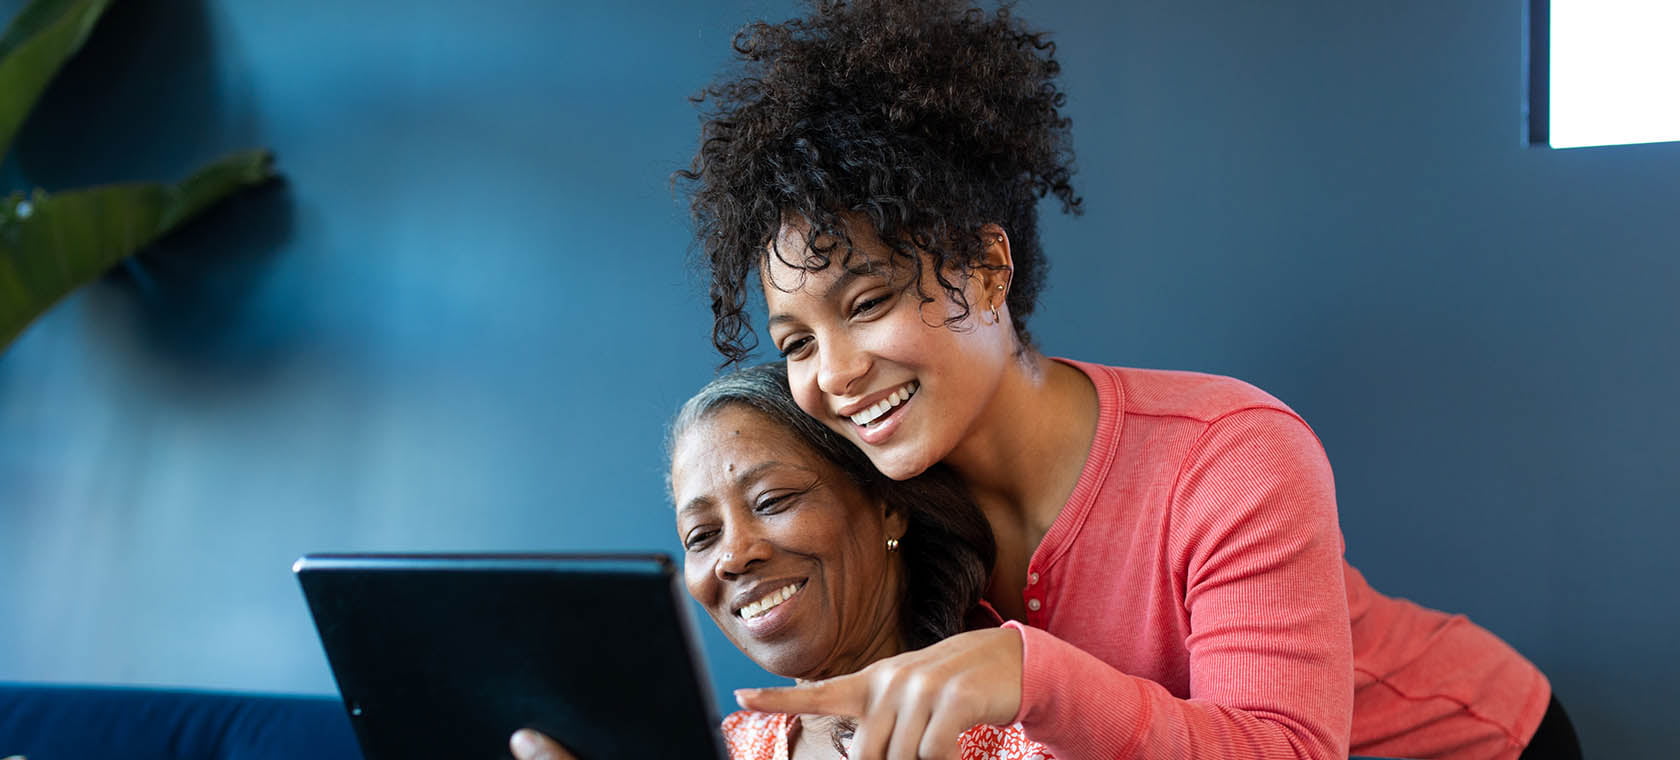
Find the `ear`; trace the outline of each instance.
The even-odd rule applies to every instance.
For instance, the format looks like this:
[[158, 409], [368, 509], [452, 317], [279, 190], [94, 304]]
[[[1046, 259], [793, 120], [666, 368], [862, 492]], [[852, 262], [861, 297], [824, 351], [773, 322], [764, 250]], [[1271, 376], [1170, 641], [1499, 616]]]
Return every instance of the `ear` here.
[[884, 530], [886, 538], [893, 538], [902, 539], [908, 530], [909, 523], [907, 514], [904, 509], [896, 510], [883, 502], [880, 507], [885, 511]]
[[1013, 264], [1011, 244], [1007, 233], [1001, 226], [994, 223], [989, 223], [980, 227], [979, 234], [982, 244], [983, 258], [976, 272], [984, 289], [986, 301], [1002, 304], [1006, 299], [1013, 272]]

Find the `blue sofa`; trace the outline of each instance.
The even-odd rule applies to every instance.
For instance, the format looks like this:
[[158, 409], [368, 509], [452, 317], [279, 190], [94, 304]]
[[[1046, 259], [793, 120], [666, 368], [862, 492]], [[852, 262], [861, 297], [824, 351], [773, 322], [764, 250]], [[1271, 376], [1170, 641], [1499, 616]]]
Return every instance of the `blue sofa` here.
[[[0, 683], [0, 758], [21, 755], [37, 760], [363, 760], [341, 703], [334, 697], [306, 697], [120, 687]], [[1356, 760], [1383, 760], [1378, 758], [1352, 758]]]
[[23, 754], [31, 760], [320, 760], [362, 760], [343, 705], [335, 698], [261, 695], [224, 692], [118, 687], [0, 683], [0, 757]]

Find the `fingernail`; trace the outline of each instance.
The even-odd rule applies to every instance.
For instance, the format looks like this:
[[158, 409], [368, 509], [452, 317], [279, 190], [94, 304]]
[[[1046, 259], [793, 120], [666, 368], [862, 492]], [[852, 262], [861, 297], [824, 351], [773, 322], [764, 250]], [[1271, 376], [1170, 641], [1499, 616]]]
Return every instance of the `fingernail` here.
[[533, 758], [537, 750], [536, 743], [531, 731], [527, 729], [520, 729], [514, 733], [510, 741], [511, 747], [515, 755], [521, 758]]
[[738, 705], [744, 709], [748, 709], [748, 705], [746, 704], [746, 700], [751, 697], [755, 690], [747, 689], [737, 689], [733, 692]]

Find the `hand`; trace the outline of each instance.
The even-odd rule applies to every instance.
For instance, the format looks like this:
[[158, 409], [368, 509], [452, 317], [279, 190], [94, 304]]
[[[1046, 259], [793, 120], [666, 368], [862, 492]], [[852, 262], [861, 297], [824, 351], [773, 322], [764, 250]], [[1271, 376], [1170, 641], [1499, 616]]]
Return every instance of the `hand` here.
[[574, 756], [552, 739], [541, 733], [531, 729], [520, 729], [511, 736], [509, 745], [513, 755], [517, 760], [577, 760]]
[[735, 695], [743, 708], [765, 712], [838, 715], [859, 720], [849, 755], [854, 760], [949, 760], [958, 757], [958, 735], [977, 724], [1007, 725], [1021, 709], [1022, 645], [1018, 631], [1000, 628], [961, 633], [928, 647], [878, 661], [855, 673], [795, 687], [738, 690]]

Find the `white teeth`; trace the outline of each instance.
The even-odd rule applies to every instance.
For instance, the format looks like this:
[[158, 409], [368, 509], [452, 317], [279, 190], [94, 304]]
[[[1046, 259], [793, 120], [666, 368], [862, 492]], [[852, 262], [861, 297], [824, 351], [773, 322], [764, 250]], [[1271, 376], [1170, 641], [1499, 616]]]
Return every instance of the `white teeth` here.
[[749, 620], [761, 616], [788, 599], [801, 587], [801, 583], [796, 582], [769, 594], [757, 601], [744, 606], [739, 613], [742, 618]]
[[919, 387], [914, 381], [902, 387], [885, 399], [850, 417], [854, 423], [861, 426], [870, 424], [891, 409], [909, 399]]

